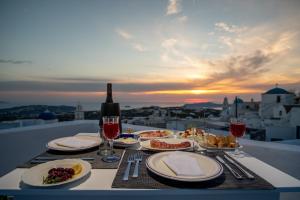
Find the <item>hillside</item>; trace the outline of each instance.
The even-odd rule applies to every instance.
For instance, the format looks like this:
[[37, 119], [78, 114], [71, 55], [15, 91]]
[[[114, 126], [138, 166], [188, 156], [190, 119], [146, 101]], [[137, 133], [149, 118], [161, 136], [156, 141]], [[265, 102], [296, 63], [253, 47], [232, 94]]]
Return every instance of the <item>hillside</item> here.
[[72, 113], [75, 111], [75, 107], [71, 106], [63, 106], [65, 105], [58, 106], [38, 105], [29, 105], [27, 106], [21, 106], [9, 108], [0, 109], [0, 121], [10, 120], [21, 119], [29, 119], [36, 118], [38, 117], [40, 113], [45, 112], [43, 111], [48, 110], [58, 115], [64, 115], [62, 114]]
[[182, 106], [186, 109], [196, 109], [211, 108], [217, 108], [222, 106], [222, 104], [219, 104], [211, 102], [201, 102], [203, 103], [200, 103], [186, 104]]

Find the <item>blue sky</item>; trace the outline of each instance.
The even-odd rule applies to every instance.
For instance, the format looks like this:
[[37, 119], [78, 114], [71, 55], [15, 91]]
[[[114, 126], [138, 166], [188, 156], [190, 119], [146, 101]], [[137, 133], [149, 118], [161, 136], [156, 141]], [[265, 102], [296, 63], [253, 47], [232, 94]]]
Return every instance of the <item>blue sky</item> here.
[[299, 14], [300, 2], [296, 0], [280, 1], [233, 1], [160, 0], [148, 1], [135, 0], [105, 1], [57, 1], [0, 1], [0, 8], [0, 79], [1, 83], [0, 90], [2, 100], [9, 101], [44, 103], [54, 101], [63, 103], [76, 100], [83, 101], [96, 101], [104, 98], [105, 83], [109, 81], [113, 82], [116, 99], [120, 101], [132, 101], [179, 102], [220, 101], [226, 96], [233, 98], [236, 94], [247, 99], [253, 98], [259, 99], [261, 93], [277, 84], [285, 88], [299, 90], [300, 61], [299, 54]]

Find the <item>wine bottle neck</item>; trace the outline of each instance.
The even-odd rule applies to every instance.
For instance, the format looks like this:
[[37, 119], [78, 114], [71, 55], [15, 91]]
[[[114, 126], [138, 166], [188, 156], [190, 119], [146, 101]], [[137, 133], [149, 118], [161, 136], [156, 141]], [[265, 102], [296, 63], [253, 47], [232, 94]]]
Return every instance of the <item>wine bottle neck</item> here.
[[106, 103], [113, 103], [112, 92], [112, 85], [113, 84], [109, 83], [107, 85], [107, 92]]

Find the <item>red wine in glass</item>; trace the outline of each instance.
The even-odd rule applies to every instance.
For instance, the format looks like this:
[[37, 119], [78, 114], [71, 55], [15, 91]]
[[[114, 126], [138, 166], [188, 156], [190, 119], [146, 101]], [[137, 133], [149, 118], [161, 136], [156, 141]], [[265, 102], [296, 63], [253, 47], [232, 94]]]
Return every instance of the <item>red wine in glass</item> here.
[[[236, 140], [236, 145], [237, 143], [239, 147], [239, 143], [238, 138], [242, 137], [245, 133], [246, 129], [246, 127], [245, 123], [240, 122], [236, 120], [232, 120], [230, 124], [230, 131], [233, 136], [235, 136]], [[243, 155], [239, 150], [237, 147], [234, 152], [234, 153], [236, 156], [240, 156], [242, 157]]]
[[115, 162], [119, 160], [120, 160], [120, 156], [114, 153], [113, 148], [113, 139], [114, 139], [118, 136], [120, 132], [119, 125], [119, 117], [117, 116], [104, 116], [103, 119], [103, 130], [104, 136], [108, 139], [110, 146], [110, 154], [102, 158], [103, 161], [106, 162]]
[[230, 127], [230, 131], [233, 136], [238, 137], [242, 137], [244, 134], [246, 130], [246, 125], [244, 123], [238, 122], [231, 122]]
[[119, 134], [119, 123], [105, 123], [103, 124], [104, 134], [107, 139], [111, 139], [111, 140], [116, 138]]

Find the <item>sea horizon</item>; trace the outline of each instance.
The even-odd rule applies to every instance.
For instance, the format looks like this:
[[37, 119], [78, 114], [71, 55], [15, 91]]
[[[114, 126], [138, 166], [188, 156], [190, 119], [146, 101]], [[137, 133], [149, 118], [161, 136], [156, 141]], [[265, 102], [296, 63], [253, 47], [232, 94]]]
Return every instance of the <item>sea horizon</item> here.
[[[195, 103], [178, 102], [180, 103], [172, 102], [120, 102], [121, 111], [122, 110], [146, 107], [154, 106], [165, 107], [173, 107], [182, 106], [186, 104], [193, 104]], [[78, 102], [60, 102], [62, 103], [54, 102], [56, 103], [50, 102], [28, 102], [24, 103], [8, 102], [1, 102], [0, 105], [0, 109], [3, 109], [17, 107], [22, 106], [37, 105], [58, 106], [72, 106], [76, 107], [78, 103]], [[84, 111], [93, 111], [100, 110], [102, 102], [80, 102], [82, 106]], [[198, 102], [201, 103], [207, 103], [205, 102]]]
[[[182, 106], [186, 103], [163, 102], [158, 103], [156, 102], [120, 102], [120, 105], [121, 109], [128, 109], [146, 107], [154, 106], [165, 107], [171, 107]], [[60, 103], [40, 102], [33, 102], [19, 103], [3, 102], [1, 103], [0, 104], [0, 109], [3, 109], [17, 107], [21, 106], [38, 105], [58, 106], [72, 106], [76, 107], [78, 103], [74, 103], [70, 102], [69, 103], [65, 102]], [[100, 110], [102, 102], [80, 102], [82, 106], [84, 111], [93, 111]]]

